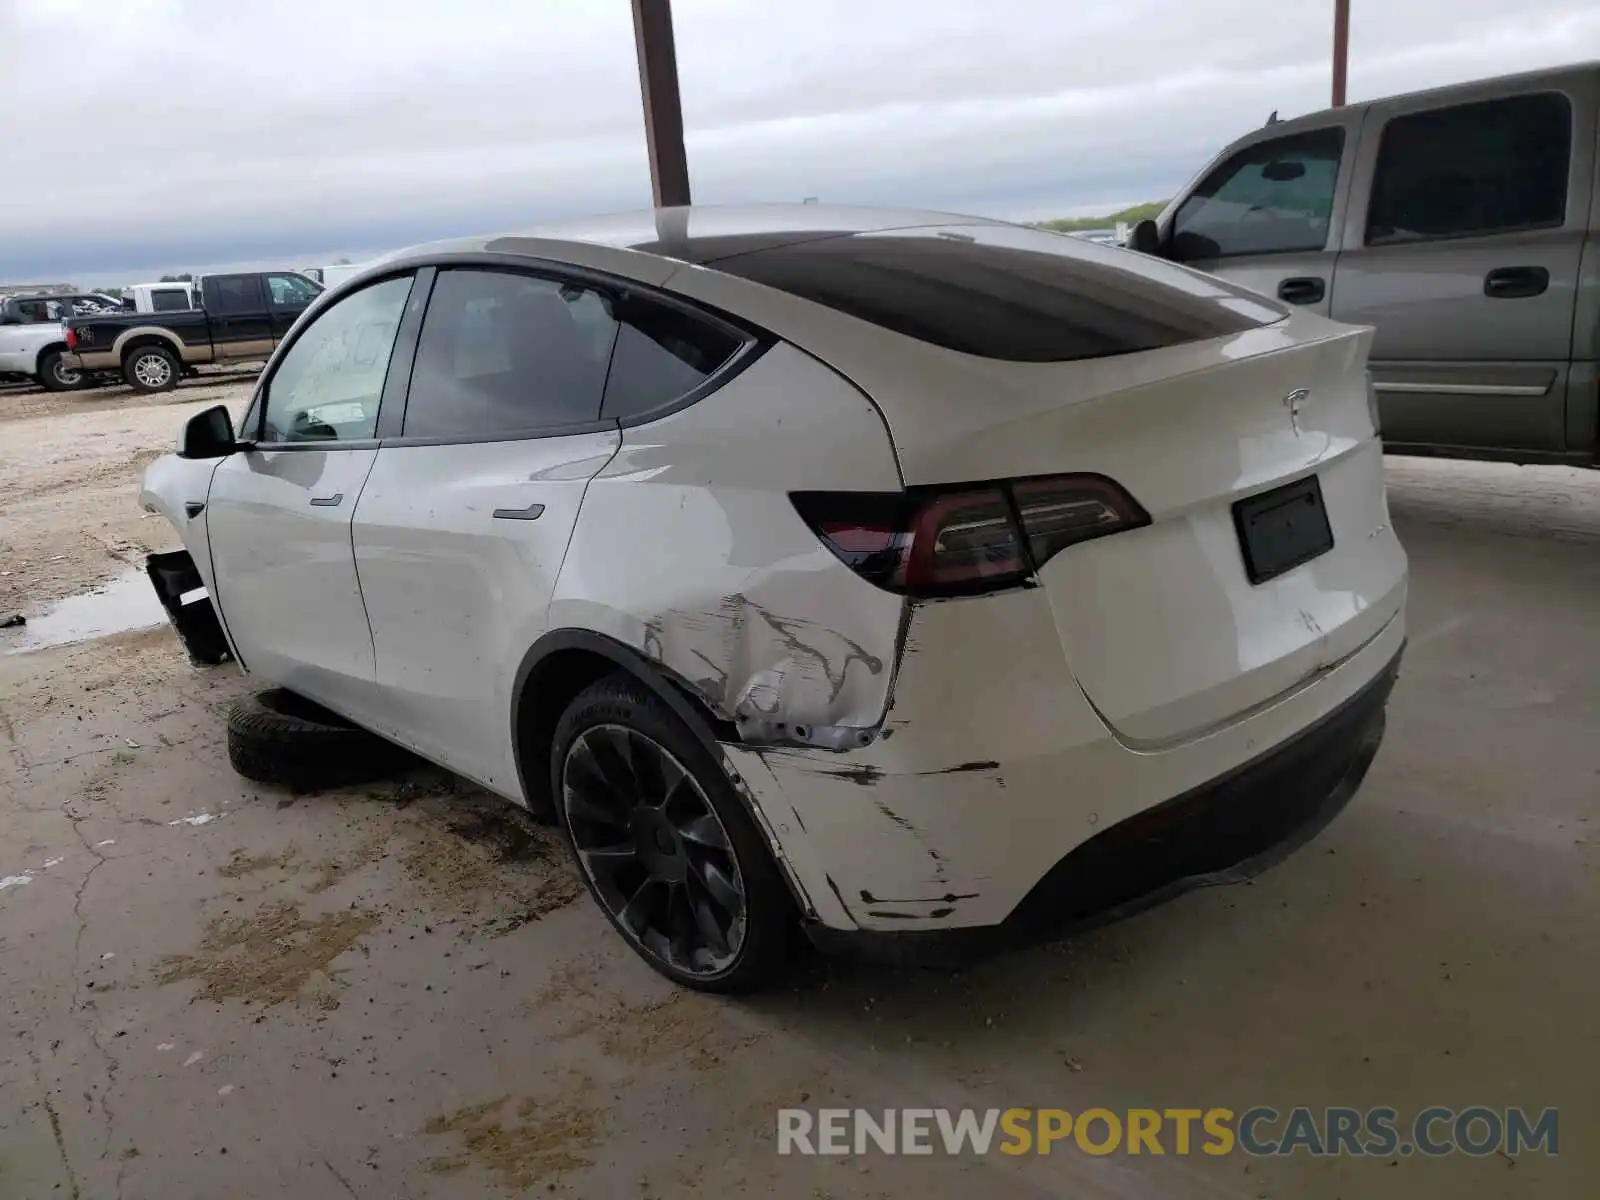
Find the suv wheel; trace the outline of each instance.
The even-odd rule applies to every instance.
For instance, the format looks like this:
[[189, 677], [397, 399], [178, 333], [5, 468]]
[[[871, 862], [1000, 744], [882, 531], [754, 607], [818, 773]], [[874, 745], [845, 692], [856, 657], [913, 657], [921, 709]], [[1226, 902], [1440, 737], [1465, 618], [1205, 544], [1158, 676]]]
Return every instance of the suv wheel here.
[[559, 723], [552, 746], [552, 792], [584, 883], [619, 933], [657, 971], [681, 985], [712, 992], [748, 991], [767, 983], [784, 963], [796, 926], [793, 904], [758, 829], [712, 755], [676, 715], [632, 677], [618, 674], [592, 685], [573, 701]]
[[67, 368], [62, 361], [62, 351], [51, 350], [40, 358], [38, 381], [43, 388], [52, 392], [76, 390], [86, 386], [82, 371]]

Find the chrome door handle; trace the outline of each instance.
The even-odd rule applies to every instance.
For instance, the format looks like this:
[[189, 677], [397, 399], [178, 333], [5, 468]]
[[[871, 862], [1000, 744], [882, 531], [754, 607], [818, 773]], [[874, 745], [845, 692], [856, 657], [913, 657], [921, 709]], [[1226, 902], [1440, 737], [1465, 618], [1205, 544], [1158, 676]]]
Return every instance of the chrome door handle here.
[[337, 493], [326, 497], [314, 497], [310, 499], [311, 506], [319, 506], [332, 507], [340, 505], [343, 499], [343, 493]]
[[541, 516], [545, 508], [544, 504], [534, 503], [522, 509], [504, 508], [494, 508], [492, 515], [494, 519], [525, 520], [535, 520]]

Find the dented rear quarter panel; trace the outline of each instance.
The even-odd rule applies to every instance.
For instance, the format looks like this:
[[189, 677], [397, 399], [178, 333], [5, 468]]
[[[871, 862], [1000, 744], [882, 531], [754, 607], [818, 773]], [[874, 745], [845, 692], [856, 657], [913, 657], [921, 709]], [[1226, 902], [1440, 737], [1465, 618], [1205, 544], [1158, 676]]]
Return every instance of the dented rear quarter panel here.
[[879, 737], [868, 746], [843, 754], [793, 747], [724, 746], [725, 754], [760, 803], [791, 869], [827, 926], [897, 931], [1001, 923], [1052, 866], [1080, 844], [1134, 814], [1221, 777], [1288, 740], [1360, 691], [1391, 662], [1405, 640], [1403, 612], [1342, 664], [1239, 719], [1179, 746], [1149, 753], [1115, 738], [1084, 696], [1056, 642], [1052, 611], [1043, 589], [1032, 588], [979, 598], [916, 604], [911, 611], [890, 712]]
[[686, 682], [717, 717], [737, 723], [748, 741], [844, 737], [856, 744], [870, 739], [885, 716], [905, 602], [861, 579], [829, 552], [795, 512], [788, 492], [803, 489], [898, 491], [902, 483], [888, 434], [876, 408], [850, 383], [805, 353], [780, 342], [722, 389], [683, 411], [625, 430], [618, 454], [591, 480], [551, 605], [549, 627], [596, 630], [639, 651]]

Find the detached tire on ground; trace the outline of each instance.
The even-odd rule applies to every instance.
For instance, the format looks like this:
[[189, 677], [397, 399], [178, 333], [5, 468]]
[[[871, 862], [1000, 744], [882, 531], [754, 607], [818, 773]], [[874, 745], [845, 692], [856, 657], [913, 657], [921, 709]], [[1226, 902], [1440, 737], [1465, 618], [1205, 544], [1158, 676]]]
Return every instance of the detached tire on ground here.
[[367, 781], [395, 773], [414, 761], [404, 750], [343, 720], [315, 703], [282, 689], [272, 689], [236, 700], [227, 716], [228, 756], [235, 771], [251, 780], [303, 790], [319, 790]]
[[126, 383], [136, 391], [147, 394], [169, 391], [176, 387], [182, 370], [177, 357], [168, 347], [158, 344], [146, 344], [129, 351], [124, 361], [123, 376]]
[[52, 349], [42, 356], [39, 362], [39, 370], [38, 381], [43, 388], [52, 392], [77, 390], [87, 386], [87, 381], [82, 372], [66, 368], [62, 362], [62, 351]]

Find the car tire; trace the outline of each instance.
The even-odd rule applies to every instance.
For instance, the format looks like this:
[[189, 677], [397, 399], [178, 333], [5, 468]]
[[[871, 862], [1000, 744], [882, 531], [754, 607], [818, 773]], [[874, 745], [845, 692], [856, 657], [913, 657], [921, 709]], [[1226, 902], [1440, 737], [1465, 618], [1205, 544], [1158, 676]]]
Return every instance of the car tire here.
[[[773, 981], [799, 947], [797, 912], [760, 830], [707, 745], [653, 693], [630, 675], [617, 673], [590, 686], [573, 700], [559, 722], [552, 742], [551, 787], [558, 816], [584, 885], [624, 940], [655, 970], [682, 986], [713, 993], [750, 992]], [[627, 746], [626, 779], [604, 780], [593, 772], [599, 763], [624, 770], [612, 748]], [[634, 862], [629, 864], [607, 844], [626, 828], [631, 828]], [[596, 821], [595, 797], [604, 793], [616, 805]], [[707, 937], [708, 922], [721, 933]]]
[[163, 345], [149, 344], [137, 347], [128, 353], [123, 369], [123, 380], [138, 393], [151, 394], [169, 391], [176, 387], [183, 369], [176, 355]]
[[236, 772], [253, 781], [301, 790], [319, 790], [363, 782], [395, 773], [415, 761], [403, 749], [349, 723], [328, 710], [285, 689], [271, 689], [238, 699], [230, 709], [227, 721], [228, 759]]
[[66, 368], [62, 362], [62, 351], [52, 350], [40, 357], [37, 382], [47, 391], [56, 392], [78, 390], [87, 386], [87, 380], [83, 372]]

